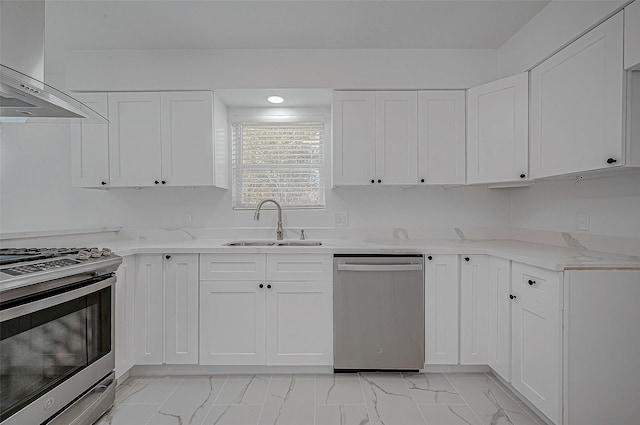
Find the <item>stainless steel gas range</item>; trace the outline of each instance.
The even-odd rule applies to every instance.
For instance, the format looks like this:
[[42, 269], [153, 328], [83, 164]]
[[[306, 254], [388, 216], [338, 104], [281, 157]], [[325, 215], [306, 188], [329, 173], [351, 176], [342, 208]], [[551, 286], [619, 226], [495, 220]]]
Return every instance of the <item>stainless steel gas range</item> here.
[[115, 273], [122, 260], [107, 249], [0, 249], [0, 425], [86, 425], [94, 423], [113, 404], [115, 392], [114, 365], [114, 311]]

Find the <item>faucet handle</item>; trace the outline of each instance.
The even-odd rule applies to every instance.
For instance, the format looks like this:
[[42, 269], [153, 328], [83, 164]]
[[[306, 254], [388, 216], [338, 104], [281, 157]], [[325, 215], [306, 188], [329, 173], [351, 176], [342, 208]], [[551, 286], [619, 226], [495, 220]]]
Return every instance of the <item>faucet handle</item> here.
[[306, 239], [305, 234], [305, 230], [303, 229], [301, 229], [300, 236], [300, 240], [304, 240]]

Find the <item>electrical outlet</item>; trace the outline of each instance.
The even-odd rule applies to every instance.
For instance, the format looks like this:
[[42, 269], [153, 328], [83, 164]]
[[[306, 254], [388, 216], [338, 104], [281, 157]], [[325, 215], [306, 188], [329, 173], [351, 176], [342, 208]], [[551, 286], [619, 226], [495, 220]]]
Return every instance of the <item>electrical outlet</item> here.
[[335, 213], [334, 214], [334, 225], [337, 227], [348, 227], [348, 213], [346, 212], [337, 212]]
[[590, 229], [590, 214], [587, 212], [577, 212], [576, 215], [576, 230], [587, 231], [591, 230]]

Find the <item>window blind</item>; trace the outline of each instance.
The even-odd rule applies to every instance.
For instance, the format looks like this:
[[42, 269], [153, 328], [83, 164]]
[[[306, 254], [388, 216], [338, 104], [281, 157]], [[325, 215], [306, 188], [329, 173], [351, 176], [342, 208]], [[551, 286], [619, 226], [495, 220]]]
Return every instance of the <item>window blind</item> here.
[[232, 125], [233, 199], [233, 209], [255, 208], [260, 201], [266, 198], [276, 199], [283, 207], [294, 208], [324, 208], [324, 122], [237, 122]]

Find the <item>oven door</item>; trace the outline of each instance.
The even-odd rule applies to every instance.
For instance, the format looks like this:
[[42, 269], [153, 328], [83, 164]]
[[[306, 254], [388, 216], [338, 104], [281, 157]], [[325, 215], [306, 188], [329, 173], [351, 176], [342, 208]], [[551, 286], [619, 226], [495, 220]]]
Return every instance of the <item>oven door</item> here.
[[111, 372], [114, 367], [114, 357], [112, 348], [113, 332], [113, 320], [112, 313], [114, 276], [106, 276], [78, 282], [45, 294], [37, 293], [0, 307], [0, 421], [2, 425], [25, 424], [41, 424], [76, 399]]

